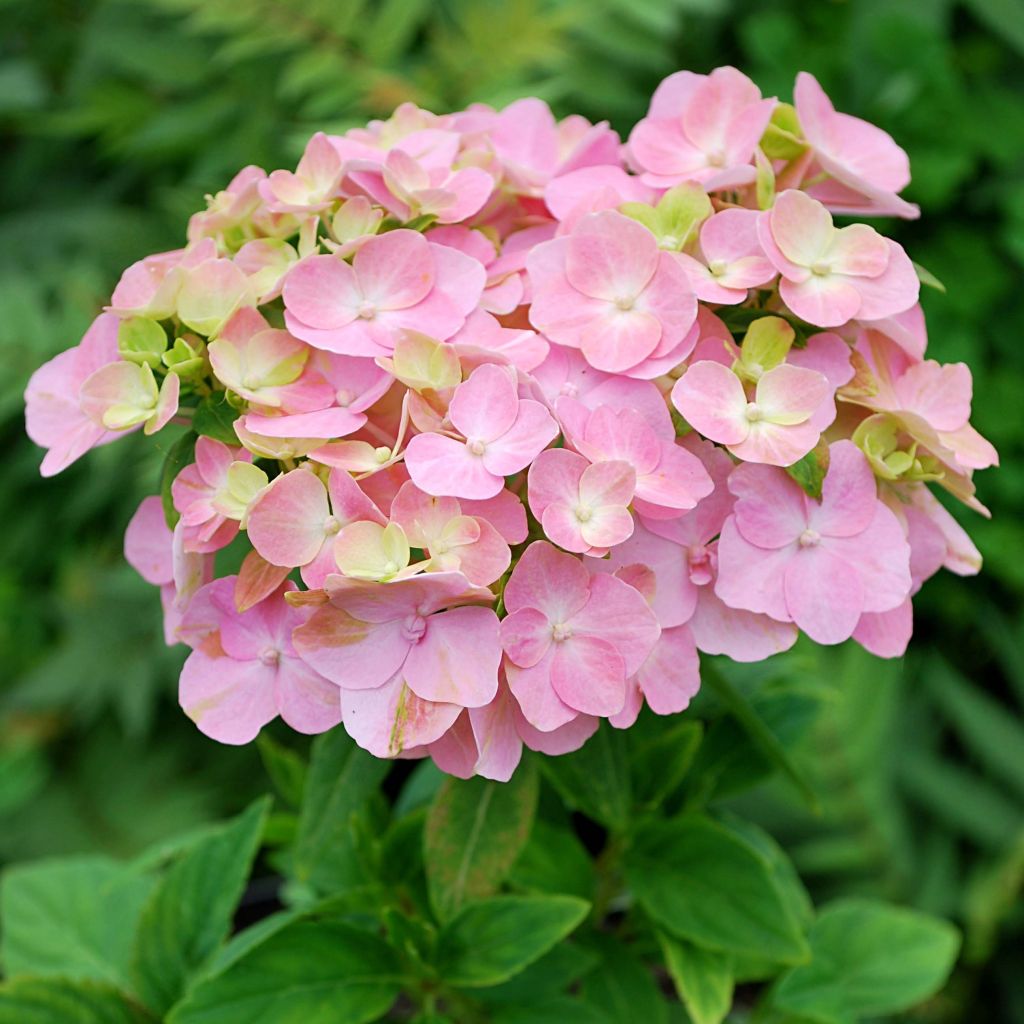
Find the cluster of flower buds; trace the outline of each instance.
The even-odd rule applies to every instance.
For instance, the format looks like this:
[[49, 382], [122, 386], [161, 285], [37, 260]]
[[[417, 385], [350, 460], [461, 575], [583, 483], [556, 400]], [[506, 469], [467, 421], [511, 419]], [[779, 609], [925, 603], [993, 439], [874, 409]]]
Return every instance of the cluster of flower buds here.
[[294, 172], [246, 167], [190, 221], [187, 246], [131, 265], [81, 343], [38, 370], [27, 387], [27, 431], [46, 451], [45, 476], [133, 428], [169, 436], [162, 494], [145, 499], [127, 529], [126, 558], [163, 594], [166, 640], [191, 647], [180, 681], [180, 704], [203, 732], [225, 743], [247, 743], [276, 715], [305, 734], [341, 726], [378, 757], [431, 757], [448, 773], [508, 779], [526, 747], [556, 755], [580, 747], [603, 719], [628, 728], [645, 702], [658, 715], [682, 711], [700, 687], [698, 651], [754, 662], [791, 647], [800, 631], [823, 645], [854, 639], [881, 657], [902, 654], [912, 631], [911, 597], [937, 569], [976, 573], [980, 555], [928, 486], [934, 483], [981, 513], [971, 474], [996, 462], [996, 451], [970, 426], [971, 372], [927, 359], [917, 270], [901, 247], [862, 222], [836, 227], [832, 215], [918, 215], [898, 193], [910, 180], [906, 153], [881, 129], [835, 110], [813, 76], [798, 76], [793, 105], [766, 97], [737, 69], [678, 73], [663, 81], [625, 144], [611, 128], [574, 116], [560, 121], [536, 98], [438, 116], [410, 105], [345, 136], [314, 135]]

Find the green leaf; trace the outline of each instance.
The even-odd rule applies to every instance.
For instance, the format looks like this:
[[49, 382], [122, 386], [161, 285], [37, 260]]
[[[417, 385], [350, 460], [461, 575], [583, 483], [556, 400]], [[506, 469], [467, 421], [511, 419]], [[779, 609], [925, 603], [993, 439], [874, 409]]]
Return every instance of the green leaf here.
[[172, 485], [179, 472], [193, 461], [197, 435], [190, 431], [180, 437], [169, 449], [162, 465], [160, 483], [160, 493], [165, 519], [169, 528], [173, 529], [180, 517], [174, 506], [172, 492]]
[[47, 861], [13, 867], [5, 871], [0, 889], [0, 917], [3, 923], [1, 954], [6, 975], [60, 975], [72, 979], [90, 979], [126, 986], [134, 927], [155, 880], [150, 876], [103, 857], [93, 856]]
[[124, 995], [112, 986], [91, 981], [76, 981], [59, 978], [20, 978], [0, 984], [0, 1024], [145, 1024], [156, 1020], [140, 1008], [131, 1004]]
[[302, 921], [290, 924], [248, 952], [221, 974], [200, 982], [170, 1014], [168, 1024], [359, 1024], [375, 1020], [386, 1012], [400, 992], [400, 968], [392, 950], [377, 936], [343, 923]]
[[913, 266], [920, 283], [936, 290], [943, 294], [947, 293], [947, 288], [940, 279], [924, 267], [916, 262], [913, 262]]
[[424, 830], [424, 858], [431, 903], [440, 921], [449, 920], [465, 903], [494, 894], [507, 875], [529, 838], [537, 805], [538, 783], [536, 772], [529, 762], [520, 767], [508, 783], [499, 783], [477, 777], [466, 780], [450, 779], [444, 784], [431, 805]]
[[751, 739], [756, 747], [792, 782], [812, 810], [816, 811], [820, 808], [816, 793], [792, 760], [786, 748], [742, 693], [731, 684], [717, 668], [706, 662], [702, 666], [702, 678], [709, 686]]
[[809, 964], [792, 969], [780, 981], [771, 999], [774, 1007], [818, 1021], [840, 1024], [851, 1018], [894, 1014], [911, 1008], [938, 991], [948, 977], [959, 948], [959, 932], [948, 922], [914, 911], [868, 900], [848, 900], [832, 904], [823, 910], [809, 934], [812, 958]]
[[517, 888], [534, 892], [566, 893], [588, 899], [593, 895], [595, 878], [592, 860], [568, 823], [556, 825], [539, 818], [534, 824], [529, 840], [516, 861], [509, 876], [512, 883]]
[[829, 461], [827, 444], [820, 442], [817, 446], [795, 463], [785, 468], [786, 473], [799, 484], [802, 489], [813, 499], [821, 500], [823, 481], [828, 469]]
[[589, 912], [590, 904], [586, 901], [567, 896], [502, 896], [466, 905], [443, 929], [438, 942], [437, 970], [447, 983], [460, 987], [476, 987], [496, 985], [512, 977], [539, 958], [580, 924]]
[[359, 833], [369, 811], [369, 805], [390, 767], [389, 762], [372, 756], [360, 748], [339, 728], [318, 736], [312, 746], [311, 757], [300, 816], [299, 831], [294, 853], [293, 868], [296, 879], [320, 892], [329, 893], [369, 881], [359, 842]]
[[192, 426], [195, 433], [229, 444], [238, 445], [238, 438], [233, 425], [240, 415], [239, 411], [227, 401], [227, 392], [220, 393], [208, 395], [200, 401], [194, 412]]
[[257, 738], [256, 744], [265, 768], [275, 788], [286, 803], [293, 807], [297, 807], [301, 804], [307, 773], [307, 764], [300, 754], [276, 740], [267, 731], [262, 731]]
[[629, 759], [637, 804], [652, 808], [660, 804], [682, 781], [692, 764], [703, 737], [703, 723], [696, 721], [671, 722], [657, 716], [656, 722], [643, 733], [643, 726], [640, 721], [629, 731], [628, 738], [630, 750]]
[[725, 1019], [732, 1005], [733, 989], [732, 958], [728, 955], [707, 950], [660, 932], [658, 936], [667, 967], [678, 994], [695, 1024], [718, 1024]]
[[611, 829], [620, 830], [626, 827], [630, 818], [632, 799], [632, 789], [624, 738], [622, 732], [603, 722], [597, 732], [580, 750], [557, 757], [543, 758], [540, 763], [545, 775], [569, 806], [578, 810]]
[[563, 994], [576, 982], [598, 964], [600, 957], [572, 941], [565, 941], [557, 944], [546, 954], [531, 964], [510, 981], [475, 992], [475, 997], [491, 1005], [512, 1005], [543, 1004]]
[[139, 919], [132, 969], [138, 992], [145, 1004], [163, 1014], [182, 994], [187, 984], [227, 938], [238, 902], [244, 890], [259, 844], [269, 801], [265, 798], [254, 803], [235, 820], [190, 848], [183, 857], [172, 865], [154, 889]]
[[667, 821], [651, 821], [640, 828], [626, 861], [627, 877], [635, 896], [649, 915], [674, 935], [711, 950], [766, 957], [781, 963], [799, 962], [807, 956], [807, 946], [784, 893], [779, 890], [769, 861], [748, 843], [706, 815], [690, 814]]
[[580, 1000], [568, 997], [558, 997], [541, 1003], [504, 1007], [492, 1017], [493, 1024], [611, 1024], [611, 1019], [597, 1008]]
[[633, 1024], [639, 1020], [647, 1024], [666, 1024], [667, 1016], [666, 1004], [649, 970], [624, 944], [607, 935], [597, 935], [593, 944], [601, 952], [602, 960], [598, 967], [587, 975], [582, 985], [582, 997], [589, 1004], [603, 1013], [612, 1024]]

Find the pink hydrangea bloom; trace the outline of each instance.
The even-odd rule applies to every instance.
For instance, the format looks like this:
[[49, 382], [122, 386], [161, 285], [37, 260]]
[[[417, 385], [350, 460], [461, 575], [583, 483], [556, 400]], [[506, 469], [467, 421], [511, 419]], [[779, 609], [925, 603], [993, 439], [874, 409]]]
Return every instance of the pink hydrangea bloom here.
[[[431, 496], [409, 481], [402, 486], [396, 495], [390, 509], [391, 520], [402, 528], [410, 546], [424, 551], [428, 556], [427, 570], [444, 572], [459, 571], [474, 585], [488, 586], [498, 580], [509, 567], [511, 558], [509, 546], [502, 534], [488, 519], [489, 503], [465, 502], [466, 508], [456, 498]], [[468, 514], [469, 510], [484, 504], [483, 515]], [[520, 539], [518, 529], [515, 534]]]
[[526, 718], [535, 728], [548, 732], [567, 724], [580, 714], [604, 716], [620, 712], [626, 700], [626, 679], [637, 671], [657, 641], [661, 629], [643, 597], [633, 587], [609, 575], [590, 575], [580, 560], [540, 540], [526, 549], [505, 588], [504, 601], [508, 614], [501, 624], [501, 637], [506, 656], [509, 685]]
[[[380, 756], [393, 756], [405, 748], [431, 742], [449, 728], [463, 707], [481, 707], [496, 695], [501, 654], [497, 616], [489, 606], [494, 597], [488, 590], [472, 586], [460, 572], [443, 572], [380, 583], [331, 576], [326, 582], [330, 603], [322, 606], [294, 633], [295, 646], [307, 663], [341, 688], [341, 703], [347, 727], [358, 743]], [[418, 698], [416, 715], [403, 712], [411, 697]]]
[[864, 612], [886, 612], [902, 603], [910, 592], [909, 548], [901, 526], [889, 508], [878, 500], [876, 482], [865, 457], [850, 441], [837, 441], [830, 446], [830, 462], [820, 503], [812, 501], [789, 476], [779, 469], [749, 465], [737, 468], [729, 480], [737, 500], [733, 513], [723, 526], [719, 547], [718, 596], [731, 607], [763, 613], [783, 622], [791, 621], [818, 643], [833, 644], [849, 638]]
[[716, 362], [700, 361], [693, 364], [673, 387], [672, 402], [689, 423], [706, 438], [724, 445], [737, 457], [745, 461], [780, 466], [791, 466], [815, 447], [823, 429], [835, 418], [833, 391], [826, 376], [816, 371], [783, 363], [764, 372], [749, 397], [738, 375]]
[[634, 523], [628, 507], [636, 489], [636, 472], [629, 463], [622, 461], [600, 461], [593, 463], [575, 453], [562, 449], [552, 449], [541, 453], [530, 468], [528, 479], [530, 509], [536, 519], [541, 522], [548, 538], [567, 551], [600, 556], [632, 535]]
[[804, 193], [790, 189], [778, 196], [773, 207], [762, 214], [758, 226], [760, 242], [767, 256], [781, 275], [780, 296], [793, 313], [812, 324], [823, 327], [840, 326], [853, 319], [875, 320], [903, 312], [918, 302], [919, 282], [911, 262], [902, 248], [866, 225], [858, 224], [836, 229], [827, 208]]
[[557, 425], [543, 405], [531, 399], [520, 399], [512, 376], [501, 367], [487, 363], [474, 371], [470, 378], [457, 388], [451, 402], [449, 416], [452, 425], [462, 436], [458, 438], [435, 433], [423, 433], [412, 438], [406, 450], [405, 462], [412, 479], [420, 489], [429, 494], [474, 499], [489, 499], [503, 490], [504, 478], [525, 468], [558, 434]]
[[654, 94], [648, 116], [637, 124], [629, 137], [628, 150], [630, 159], [646, 184], [666, 189], [683, 181], [698, 181], [710, 192], [745, 185], [754, 181], [755, 171], [752, 161], [754, 151], [767, 126], [775, 105], [775, 99], [763, 99], [756, 85], [735, 68], [721, 67], [704, 77], [683, 70], [664, 80]]
[[200, 552], [212, 552], [224, 547], [236, 536], [239, 526], [238, 521], [227, 516], [222, 506], [218, 506], [218, 498], [228, 490], [227, 476], [232, 465], [237, 462], [251, 463], [253, 457], [246, 450], [229, 446], [208, 437], [199, 437], [196, 443], [195, 461], [180, 472], [172, 483], [172, 495], [175, 508], [179, 513], [184, 531], [184, 543], [189, 550]]
[[758, 240], [757, 227], [759, 214], [754, 210], [727, 209], [709, 217], [701, 227], [699, 237], [699, 260], [687, 255], [679, 257], [689, 277], [692, 289], [701, 301], [722, 304], [735, 304], [745, 300], [750, 289], [768, 284], [778, 272], [765, 255]]
[[339, 470], [331, 470], [326, 485], [316, 473], [300, 468], [279, 476], [256, 498], [249, 511], [247, 526], [249, 538], [255, 550], [274, 566], [301, 567], [303, 581], [310, 587], [322, 587], [327, 576], [338, 571], [333, 548], [335, 539], [343, 527], [353, 522], [364, 520], [384, 524], [384, 517], [349, 474]]
[[904, 150], [883, 130], [859, 118], [837, 112], [813, 75], [801, 71], [796, 78], [794, 101], [802, 132], [813, 153], [815, 165], [809, 169], [808, 177], [815, 178], [825, 171], [825, 180], [809, 186], [807, 192], [837, 214], [862, 215], [894, 215], [913, 219], [919, 216], [919, 208], [896, 195], [910, 182], [909, 160]]
[[264, 725], [280, 715], [291, 727], [302, 733], [320, 733], [337, 725], [342, 719], [337, 689], [297, 656], [292, 643], [292, 632], [310, 616], [309, 608], [291, 607], [283, 596], [295, 587], [289, 583], [247, 612], [239, 613], [234, 604], [234, 577], [225, 577], [212, 582], [197, 593], [184, 617], [183, 629], [190, 635], [193, 649], [183, 668], [178, 691], [181, 706], [202, 732], [223, 743], [242, 744], [252, 741]]
[[294, 213], [301, 214], [320, 210], [335, 197], [343, 169], [341, 156], [324, 133], [318, 132], [312, 136], [294, 173], [284, 170], [275, 170], [266, 178], [258, 183], [258, 189], [269, 210], [276, 213]]
[[80, 398], [81, 386], [91, 375], [105, 366], [114, 364], [119, 357], [117, 339], [118, 321], [112, 314], [102, 313], [91, 325], [79, 345], [59, 354], [34, 372], [25, 391], [27, 433], [34, 442], [47, 450], [40, 467], [41, 475], [48, 477], [61, 472], [92, 448], [114, 441], [123, 431], [112, 430], [95, 421], [83, 408]]
[[508, 781], [520, 762], [523, 746], [550, 755], [564, 754], [579, 749], [598, 728], [599, 718], [580, 714], [567, 724], [549, 732], [538, 731], [526, 720], [503, 679], [498, 694], [491, 703], [482, 708], [471, 708], [464, 711], [444, 734], [426, 748], [438, 767], [450, 774], [463, 778], [477, 775], [499, 781]]
[[351, 266], [339, 257], [315, 255], [305, 258], [290, 271], [284, 286], [286, 325], [292, 334], [317, 348], [348, 355], [373, 356], [390, 354], [401, 329], [413, 329], [443, 341], [457, 332], [479, 300], [487, 278], [481, 264], [448, 246], [432, 244], [417, 232], [401, 229], [369, 239], [356, 253]]
[[647, 359], [664, 355], [676, 348], [686, 337], [696, 319], [696, 303], [686, 273], [674, 255], [660, 250], [653, 235], [645, 227], [614, 211], [605, 211], [582, 217], [571, 235], [536, 246], [527, 261], [533, 295], [530, 316], [532, 324], [554, 342], [579, 349], [592, 366], [614, 374], [638, 369]]

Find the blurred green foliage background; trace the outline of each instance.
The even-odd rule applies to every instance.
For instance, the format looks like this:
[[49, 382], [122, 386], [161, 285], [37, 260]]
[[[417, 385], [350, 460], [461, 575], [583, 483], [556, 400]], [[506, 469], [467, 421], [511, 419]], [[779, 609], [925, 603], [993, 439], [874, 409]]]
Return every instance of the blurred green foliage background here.
[[5, 458], [0, 501], [0, 863], [86, 849], [126, 856], [165, 836], [238, 810], [265, 785], [255, 752], [217, 746], [199, 735], [174, 703], [179, 651], [164, 650], [158, 628], [158, 596], [121, 561], [121, 535], [139, 499], [155, 490], [161, 454], [137, 436], [94, 452], [55, 481], [38, 478], [39, 452], [24, 437], [21, 394], [32, 369], [78, 339], [126, 264], [149, 252], [181, 245], [187, 215], [246, 163], [291, 167], [313, 129], [342, 130], [409, 99], [436, 110], [533, 94], [628, 132], [660, 78], [681, 67], [701, 71], [732, 62], [757, 80], [765, 94], [789, 98], [797, 69], [815, 72], [838, 107], [882, 124], [910, 152], [914, 179], [907, 196], [923, 206], [919, 223], [883, 225], [949, 288], [925, 295], [934, 357], [969, 362], [975, 374], [975, 423], [1000, 449], [1004, 468], [981, 476], [978, 488], [994, 519], [964, 518], [987, 561], [980, 579], [935, 578], [919, 598], [914, 649], [902, 663], [884, 663], [853, 649], [805, 651], [802, 676], [786, 685], [814, 696], [795, 754], [821, 793], [822, 812], [814, 816], [779, 783], [736, 797], [736, 806], [782, 840], [816, 895], [874, 893], [952, 917], [966, 929], [965, 953], [952, 987], [930, 1014], [934, 1020], [1024, 1021], [1024, 713], [1024, 81], [1024, 4], [1019, 0], [853, 0], [810, 4], [799, 0], [81, 0], [0, 0], [0, 433]]

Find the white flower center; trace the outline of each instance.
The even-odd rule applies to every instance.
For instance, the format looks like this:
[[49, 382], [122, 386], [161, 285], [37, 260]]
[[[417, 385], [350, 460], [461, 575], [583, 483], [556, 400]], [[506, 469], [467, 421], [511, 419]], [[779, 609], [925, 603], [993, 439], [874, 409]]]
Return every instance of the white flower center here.
[[481, 456], [486, 452], [486, 445], [482, 440], [476, 439], [467, 441], [467, 446], [472, 455]]
[[552, 626], [552, 637], [554, 641], [561, 642], [571, 637], [572, 633], [571, 626], [565, 623], [557, 623]]
[[750, 402], [745, 406], [744, 414], [748, 422], [755, 422], [760, 421], [763, 417], [763, 412], [756, 402]]
[[616, 307], [621, 311], [629, 311], [634, 308], [635, 298], [631, 297], [620, 297], [615, 300]]
[[827, 276], [832, 273], [830, 265], [823, 261], [818, 261], [811, 265], [810, 269], [812, 274], [819, 276]]
[[377, 310], [374, 304], [368, 301], [364, 301], [360, 306], [358, 310], [358, 317], [362, 319], [369, 320], [373, 319], [376, 315]]
[[261, 650], [258, 656], [260, 662], [266, 666], [275, 666], [279, 664], [280, 658], [280, 651], [272, 646], [267, 646]]
[[821, 538], [819, 532], [809, 528], [803, 531], [799, 537], [799, 545], [804, 548], [817, 546]]
[[323, 526], [324, 534], [329, 536], [337, 534], [341, 528], [341, 524], [335, 516], [331, 515], [326, 517]]

